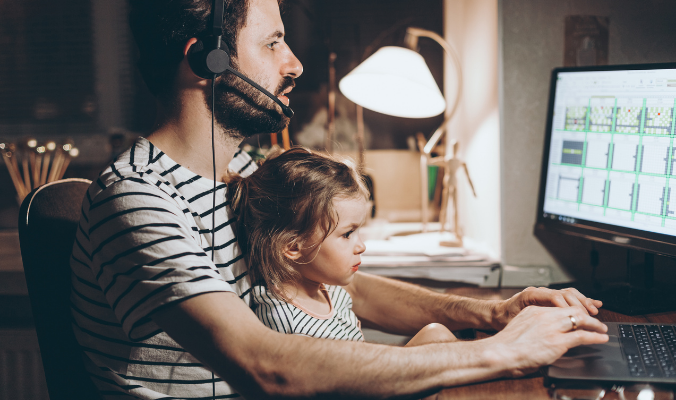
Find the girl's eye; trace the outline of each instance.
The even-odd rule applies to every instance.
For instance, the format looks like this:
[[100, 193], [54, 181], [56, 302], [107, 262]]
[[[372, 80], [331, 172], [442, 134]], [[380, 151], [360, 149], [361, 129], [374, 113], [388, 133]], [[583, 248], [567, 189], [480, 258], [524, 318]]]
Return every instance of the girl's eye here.
[[346, 233], [342, 236], [345, 237], [346, 239], [350, 237], [351, 233], [355, 232], [354, 231], [350, 231]]
[[275, 41], [266, 45], [269, 49], [272, 49], [275, 45], [279, 43], [280, 42]]

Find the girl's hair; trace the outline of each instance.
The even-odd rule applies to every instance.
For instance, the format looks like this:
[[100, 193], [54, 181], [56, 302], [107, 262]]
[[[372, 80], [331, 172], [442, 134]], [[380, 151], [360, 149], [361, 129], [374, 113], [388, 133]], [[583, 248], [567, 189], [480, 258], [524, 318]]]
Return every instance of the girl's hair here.
[[296, 244], [301, 248], [311, 245], [310, 241], [317, 231], [323, 233], [322, 241], [335, 229], [338, 218], [333, 203], [334, 198], [368, 198], [368, 191], [361, 177], [350, 163], [300, 147], [295, 147], [265, 162], [248, 178], [233, 177], [228, 186], [231, 207], [237, 219], [235, 232], [249, 269], [249, 274], [252, 285], [264, 284], [277, 295], [287, 300], [287, 296], [280, 288], [298, 281], [300, 276], [283, 253], [288, 246]]

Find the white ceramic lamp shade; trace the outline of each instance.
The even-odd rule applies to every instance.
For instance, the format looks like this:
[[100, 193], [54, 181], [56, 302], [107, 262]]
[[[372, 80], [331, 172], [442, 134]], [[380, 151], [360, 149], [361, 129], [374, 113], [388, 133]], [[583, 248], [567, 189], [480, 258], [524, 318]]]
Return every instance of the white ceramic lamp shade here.
[[410, 118], [424, 118], [438, 115], [446, 109], [446, 103], [433, 77], [422, 56], [415, 51], [401, 47], [388, 46], [380, 49], [354, 69], [340, 81], [339, 86], [342, 93], [353, 102], [365, 108], [388, 115]]

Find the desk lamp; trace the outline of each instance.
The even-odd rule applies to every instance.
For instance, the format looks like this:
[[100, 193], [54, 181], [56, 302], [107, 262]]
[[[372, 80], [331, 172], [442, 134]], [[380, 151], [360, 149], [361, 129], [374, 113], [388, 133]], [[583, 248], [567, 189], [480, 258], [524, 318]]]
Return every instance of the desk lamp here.
[[[407, 48], [394, 46], [382, 47], [360, 64], [340, 81], [339, 88], [344, 95], [359, 106], [388, 115], [407, 118], [425, 118], [435, 116], [446, 110], [445, 119], [426, 143], [420, 143], [421, 159], [422, 211], [422, 229], [426, 232], [429, 218], [428, 201], [428, 184], [427, 169], [428, 165], [446, 166], [452, 164], [456, 158], [455, 151], [446, 151], [445, 157], [432, 157], [431, 152], [447, 130], [449, 121], [455, 113], [462, 93], [462, 73], [459, 59], [456, 52], [451, 45], [435, 32], [414, 27], [408, 27], [406, 33], [405, 44]], [[448, 109], [446, 102], [422, 56], [417, 51], [419, 37], [426, 37], [435, 41], [450, 55], [455, 65], [457, 86], [452, 107]], [[454, 192], [454, 188], [444, 187], [442, 205], [441, 232], [445, 229], [445, 210], [450, 192]], [[454, 174], [457, 168], [444, 168], [444, 182], [453, 182], [448, 175]], [[459, 243], [460, 235], [457, 228], [457, 211], [455, 211], [455, 233]]]

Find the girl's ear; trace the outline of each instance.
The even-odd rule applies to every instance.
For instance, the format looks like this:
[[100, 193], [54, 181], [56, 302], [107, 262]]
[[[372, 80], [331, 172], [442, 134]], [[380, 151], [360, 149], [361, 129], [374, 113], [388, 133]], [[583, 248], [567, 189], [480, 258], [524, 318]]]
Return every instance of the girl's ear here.
[[284, 255], [291, 260], [296, 260], [300, 258], [301, 256], [301, 251], [300, 247], [297, 242], [296, 243], [295, 241], [290, 244], [286, 246], [284, 251]]

